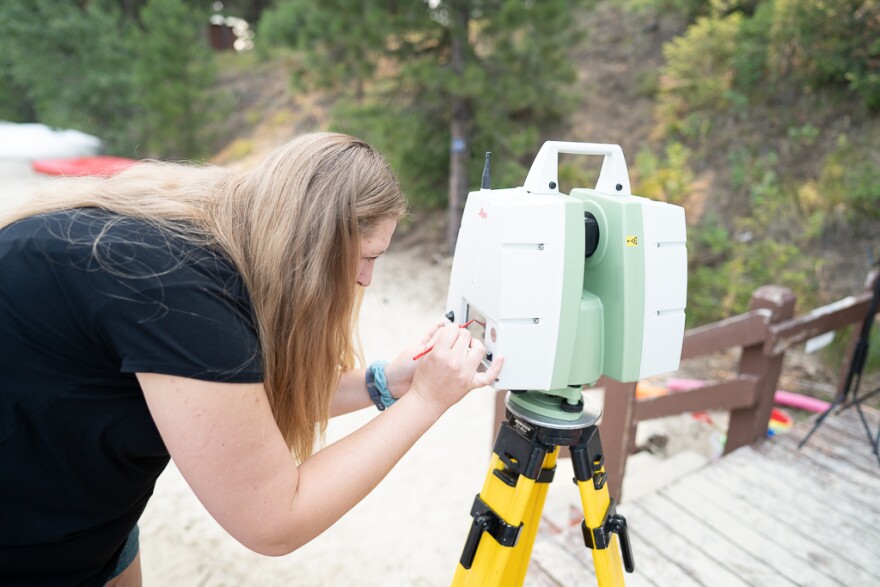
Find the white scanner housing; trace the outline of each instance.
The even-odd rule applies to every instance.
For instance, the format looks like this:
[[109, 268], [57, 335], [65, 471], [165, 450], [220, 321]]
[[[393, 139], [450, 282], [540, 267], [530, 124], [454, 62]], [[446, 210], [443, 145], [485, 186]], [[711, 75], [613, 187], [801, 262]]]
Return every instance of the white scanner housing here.
[[[684, 209], [631, 195], [623, 153], [617, 145], [548, 142], [542, 147], [523, 187], [470, 192], [465, 206], [453, 262], [447, 305], [455, 322], [477, 321], [469, 327], [486, 345], [489, 360], [501, 354], [506, 362], [496, 383], [497, 388], [520, 390], [549, 390], [594, 383], [602, 374], [626, 382], [678, 369], [684, 328], [687, 275], [687, 259]], [[605, 156], [597, 189], [576, 189], [569, 195], [559, 193], [556, 162], [559, 152]], [[598, 245], [589, 256], [591, 227], [598, 230]]]

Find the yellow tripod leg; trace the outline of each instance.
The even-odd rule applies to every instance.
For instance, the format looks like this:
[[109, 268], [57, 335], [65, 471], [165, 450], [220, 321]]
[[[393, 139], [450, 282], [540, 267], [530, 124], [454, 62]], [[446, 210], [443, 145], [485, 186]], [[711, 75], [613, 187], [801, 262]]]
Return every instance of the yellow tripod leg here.
[[542, 465], [542, 473], [546, 472], [549, 478], [536, 481], [532, 490], [532, 497], [529, 501], [523, 517], [523, 525], [518, 542], [510, 555], [510, 559], [501, 578], [499, 585], [504, 586], [517, 586], [523, 584], [527, 573], [532, 550], [540, 523], [552, 474], [555, 469], [559, 446], [547, 454]]
[[504, 587], [522, 585], [528, 566], [530, 556], [555, 462], [558, 449], [536, 448], [505, 424], [499, 432], [496, 447], [482, 491], [476, 498], [471, 512], [474, 521], [453, 581], [453, 586]]
[[554, 428], [515, 418], [502, 425], [497, 437], [489, 472], [481, 492], [476, 498], [471, 512], [473, 523], [453, 580], [453, 587], [514, 587], [523, 585], [549, 486], [552, 479], [560, 445], [570, 446], [574, 471], [584, 511], [583, 533], [586, 545], [592, 552], [599, 587], [624, 587], [623, 569], [631, 573], [634, 569], [625, 518], [616, 514], [614, 502], [609, 496], [600, 440], [596, 426]]
[[578, 446], [572, 447], [573, 465], [584, 513], [584, 521], [582, 528], [586, 545], [591, 549], [597, 580], [599, 587], [621, 587], [625, 585], [623, 564], [629, 573], [634, 570], [625, 519], [616, 513], [614, 502], [609, 496], [604, 465], [597, 428], [592, 427], [584, 432], [584, 438]]
[[[625, 585], [617, 534], [611, 533], [607, 545], [597, 544], [597, 540], [592, 540], [592, 555], [599, 587], [616, 587]], [[596, 528], [602, 528], [605, 522], [606, 513], [610, 504], [607, 487], [598, 490], [594, 489], [592, 480], [584, 482], [578, 482], [578, 486], [582, 503], [586, 528], [590, 531]]]

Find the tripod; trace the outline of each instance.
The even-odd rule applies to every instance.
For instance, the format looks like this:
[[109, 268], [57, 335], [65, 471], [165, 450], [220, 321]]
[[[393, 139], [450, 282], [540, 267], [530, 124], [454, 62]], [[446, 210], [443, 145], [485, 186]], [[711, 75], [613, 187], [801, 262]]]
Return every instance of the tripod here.
[[799, 449], [806, 443], [816, 430], [820, 427], [831, 412], [838, 408], [838, 412], [850, 407], [855, 406], [866, 433], [873, 452], [880, 464], [880, 451], [878, 447], [880, 443], [880, 426], [877, 435], [873, 436], [862, 407], [864, 401], [880, 393], [880, 387], [859, 398], [859, 390], [862, 373], [868, 354], [870, 339], [870, 333], [880, 301], [880, 273], [875, 277], [873, 294], [855, 347], [843, 390], [823, 413], [819, 415], [812, 428], [798, 445]]
[[559, 446], [570, 446], [575, 477], [584, 511], [582, 526], [586, 547], [591, 549], [599, 587], [624, 585], [621, 561], [617, 554], [618, 536], [625, 570], [632, 573], [634, 567], [625, 518], [616, 513], [614, 501], [609, 497], [603, 455], [596, 422], [600, 414], [583, 412], [577, 420], [568, 421], [533, 412], [512, 401], [509, 393], [506, 400], [507, 420], [501, 426], [495, 442], [490, 468], [481, 492], [476, 497], [471, 512], [473, 520], [453, 582], [453, 586], [505, 587], [523, 585], [549, 485], [553, 478]]

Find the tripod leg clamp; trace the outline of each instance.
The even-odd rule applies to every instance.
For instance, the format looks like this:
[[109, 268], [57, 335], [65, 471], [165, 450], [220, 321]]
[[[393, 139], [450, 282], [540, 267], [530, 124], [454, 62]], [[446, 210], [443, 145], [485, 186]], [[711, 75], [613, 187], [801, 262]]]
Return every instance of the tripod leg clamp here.
[[596, 490], [603, 489], [608, 476], [604, 470], [604, 457], [597, 426], [592, 426], [583, 433], [578, 442], [570, 447], [573, 466], [576, 480], [585, 481], [592, 479], [593, 485]]
[[590, 530], [584, 521], [581, 525], [586, 547], [591, 550], [596, 549], [606, 549], [611, 544], [612, 534], [618, 534], [620, 539], [621, 553], [625, 570], [629, 573], [634, 572], [634, 563], [628, 533], [626, 521], [622, 515], [616, 514], [616, 507], [612, 498], [600, 527]]
[[516, 545], [523, 525], [513, 526], [507, 523], [497, 514], [477, 495], [474, 502], [471, 513], [474, 519], [473, 524], [468, 535], [460, 561], [463, 568], [470, 569], [473, 563], [482, 535], [487, 532], [502, 546], [512, 547]]
[[515, 487], [520, 475], [536, 481], [542, 473], [542, 466], [544, 459], [549, 451], [549, 447], [519, 431], [506, 422], [500, 428], [493, 451], [506, 467], [494, 471], [494, 475], [510, 487]]

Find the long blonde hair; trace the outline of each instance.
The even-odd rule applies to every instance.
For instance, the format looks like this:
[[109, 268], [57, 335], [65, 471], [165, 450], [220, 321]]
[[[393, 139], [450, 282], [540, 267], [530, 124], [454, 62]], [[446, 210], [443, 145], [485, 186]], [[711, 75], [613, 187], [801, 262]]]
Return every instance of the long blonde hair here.
[[318, 434], [324, 435], [331, 401], [342, 371], [354, 367], [357, 355], [354, 338], [361, 292], [356, 283], [360, 238], [388, 219], [400, 219], [407, 207], [396, 177], [382, 157], [366, 142], [338, 133], [315, 133], [302, 135], [280, 148], [255, 168], [240, 172], [214, 167], [144, 161], [109, 179], [81, 178], [60, 180], [23, 205], [0, 217], [0, 227], [38, 213], [81, 207], [96, 207], [148, 221], [203, 245], [214, 246], [230, 258], [242, 276], [251, 298], [260, 338], [265, 386], [276, 422], [290, 447], [300, 460], [311, 455]]

